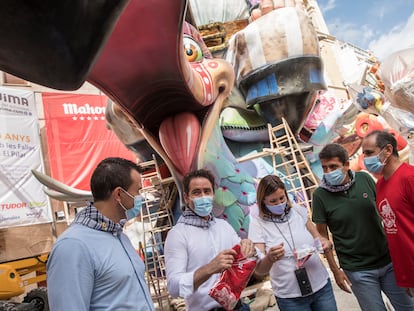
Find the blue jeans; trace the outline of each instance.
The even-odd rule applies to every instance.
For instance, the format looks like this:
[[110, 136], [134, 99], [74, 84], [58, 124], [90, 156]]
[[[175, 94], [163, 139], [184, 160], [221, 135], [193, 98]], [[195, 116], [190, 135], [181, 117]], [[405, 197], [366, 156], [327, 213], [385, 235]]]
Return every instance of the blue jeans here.
[[352, 272], [343, 270], [352, 284], [352, 290], [360, 306], [363, 311], [385, 311], [387, 310], [382, 297], [381, 290], [387, 296], [395, 310], [396, 311], [414, 311], [414, 299], [409, 297], [405, 291], [397, 285], [392, 264], [391, 263], [379, 269]]
[[276, 297], [277, 303], [280, 310], [281, 311], [337, 311], [337, 307], [330, 279], [329, 278], [326, 285], [318, 291], [310, 295], [305, 297], [289, 298], [282, 298]]

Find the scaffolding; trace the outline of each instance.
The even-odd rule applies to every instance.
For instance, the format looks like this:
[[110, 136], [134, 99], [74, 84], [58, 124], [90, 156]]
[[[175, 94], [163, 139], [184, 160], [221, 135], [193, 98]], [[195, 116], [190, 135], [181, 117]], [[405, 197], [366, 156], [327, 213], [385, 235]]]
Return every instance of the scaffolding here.
[[319, 184], [308, 163], [300, 145], [285, 119], [283, 117], [281, 124], [273, 127], [268, 123], [268, 129], [270, 146], [255, 154], [246, 156], [238, 159], [238, 162], [244, 162], [257, 158], [272, 157], [273, 173], [281, 178], [286, 185], [288, 194], [292, 195], [296, 203], [305, 206], [311, 214], [311, 195], [314, 190]]
[[143, 237], [139, 244], [139, 253], [145, 264], [146, 270], [146, 278], [156, 310], [170, 310], [171, 299], [168, 293], [167, 287], [164, 250], [164, 243], [166, 235], [173, 225], [173, 216], [172, 209], [177, 193], [173, 178], [162, 178], [156, 158], [154, 155], [152, 160], [138, 164], [143, 169], [142, 178], [142, 183], [143, 187], [140, 192], [144, 199], [140, 219], [142, 226]]
[[311, 194], [318, 186], [318, 182], [311, 169], [301, 147], [292, 131], [284, 118], [282, 118], [282, 123], [274, 127], [268, 124], [270, 147], [268, 150], [264, 149], [264, 151], [268, 151], [272, 158], [274, 174], [281, 171], [284, 175], [282, 179], [288, 187], [288, 192], [294, 196], [296, 203], [307, 207], [308, 211], [311, 212]]

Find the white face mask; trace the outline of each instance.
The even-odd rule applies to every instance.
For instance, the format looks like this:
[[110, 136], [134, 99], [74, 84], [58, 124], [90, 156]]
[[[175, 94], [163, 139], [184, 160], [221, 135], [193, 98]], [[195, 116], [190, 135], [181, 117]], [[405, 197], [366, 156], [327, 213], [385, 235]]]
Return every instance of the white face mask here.
[[287, 204], [287, 201], [286, 201], [276, 205], [266, 205], [267, 209], [273, 214], [277, 215], [281, 215], [285, 213], [286, 208]]

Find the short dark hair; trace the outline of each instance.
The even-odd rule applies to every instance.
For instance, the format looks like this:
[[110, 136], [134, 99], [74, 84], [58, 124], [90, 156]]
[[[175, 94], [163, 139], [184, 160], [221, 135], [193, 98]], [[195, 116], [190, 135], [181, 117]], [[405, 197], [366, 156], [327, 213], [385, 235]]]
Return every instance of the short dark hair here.
[[133, 162], [129, 160], [117, 157], [103, 159], [96, 167], [91, 177], [90, 186], [92, 193], [95, 202], [105, 200], [109, 198], [113, 190], [118, 187], [121, 187], [126, 190], [131, 186], [132, 182], [131, 175], [131, 171], [134, 170], [141, 174], [141, 170], [139, 166]]
[[195, 170], [190, 172], [184, 176], [183, 181], [183, 187], [184, 193], [189, 194], [189, 186], [192, 179], [201, 177], [209, 180], [214, 192], [215, 179], [213, 175], [209, 170], [203, 169], [198, 169], [200, 170]]
[[339, 144], [333, 143], [325, 145], [323, 148], [319, 153], [319, 159], [322, 160], [322, 159], [327, 160], [336, 157], [344, 164], [349, 160], [349, 156], [347, 151], [344, 147]]
[[265, 175], [260, 181], [257, 190], [257, 204], [259, 208], [259, 211], [261, 214], [272, 215], [266, 206], [263, 201], [265, 197], [270, 195], [278, 189], [283, 189], [285, 193], [287, 200], [287, 204], [288, 208], [291, 208], [291, 204], [289, 198], [284, 182], [276, 175]]
[[397, 156], [398, 157], [399, 156], [398, 151], [397, 145], [397, 141], [394, 135], [386, 130], [374, 130], [366, 135], [364, 139], [374, 136], [376, 137], [375, 142], [376, 146], [380, 148], [382, 150], [386, 145], [390, 144], [393, 148], [393, 155]]

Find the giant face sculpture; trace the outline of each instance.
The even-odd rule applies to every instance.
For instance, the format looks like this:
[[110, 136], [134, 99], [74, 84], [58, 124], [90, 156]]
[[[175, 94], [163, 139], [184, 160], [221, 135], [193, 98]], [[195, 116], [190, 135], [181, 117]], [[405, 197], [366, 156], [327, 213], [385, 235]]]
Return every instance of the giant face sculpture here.
[[[0, 48], [0, 67], [4, 70], [40, 84], [60, 89], [75, 89], [86, 79], [107, 94], [117, 106], [108, 110], [108, 121], [121, 140], [137, 152], [143, 161], [147, 160], [149, 154], [153, 149], [166, 163], [180, 188], [180, 178], [191, 169], [206, 167], [215, 172], [217, 183], [216, 199], [218, 207], [215, 213], [225, 216], [238, 224], [237, 230], [247, 226], [248, 207], [255, 202], [254, 178], [269, 171], [258, 172], [257, 167], [239, 164], [220, 131], [219, 116], [224, 124], [229, 120], [223, 105], [237, 106], [245, 123], [259, 123], [264, 119], [271, 123], [279, 122], [282, 116], [291, 121], [295, 130], [299, 128], [312, 104], [312, 94], [323, 85], [316, 37], [309, 22], [298, 8], [287, 8], [271, 14], [277, 15], [277, 23], [272, 23], [273, 19], [263, 16], [236, 36], [229, 58], [234, 66], [225, 60], [212, 58], [200, 36], [191, 25], [184, 23], [186, 1], [146, 1], [132, 0], [128, 3], [119, 1], [103, 4], [105, 10], [97, 10], [95, 1], [91, 1], [83, 6], [77, 6], [71, 2], [47, 3], [52, 9], [49, 14], [42, 10], [43, 6], [28, 7], [26, 3], [13, 2], [7, 12], [13, 14], [0, 15], [4, 19], [11, 18], [20, 5], [33, 20], [37, 8], [45, 15], [43, 19], [58, 27], [42, 26], [33, 30], [43, 45], [37, 45], [29, 39], [28, 44], [23, 40], [31, 35], [28, 25], [23, 32], [17, 26], [4, 34], [18, 51], [34, 50], [30, 58], [23, 62], [9, 61], [14, 57], [4, 44]], [[284, 20], [292, 24], [288, 16], [295, 16], [293, 28], [297, 30], [293, 37], [303, 36], [302, 46], [289, 44], [294, 39], [279, 47], [272, 45], [263, 50], [264, 55], [252, 54], [256, 43], [242, 38], [266, 35], [266, 46], [274, 41], [274, 36], [279, 36], [279, 22]], [[237, 83], [244, 96], [236, 96], [239, 92], [234, 89], [233, 96], [229, 95], [234, 86], [234, 67], [237, 73]], [[58, 19], [65, 14], [65, 7], [72, 5], [75, 12], [70, 19]], [[41, 51], [53, 55], [52, 62], [45, 62]], [[242, 97], [247, 103], [236, 104], [231, 100]], [[258, 34], [253, 31], [258, 28], [264, 28]], [[245, 141], [247, 137], [243, 134], [240, 141]], [[253, 135], [250, 140], [255, 141], [258, 137]], [[58, 36], [62, 43], [53, 40]], [[263, 89], [263, 84], [272, 86]]]
[[[217, 119], [223, 101], [229, 93], [234, 81], [232, 66], [223, 60], [213, 59], [196, 31], [189, 24], [183, 24], [185, 2], [164, 2], [162, 8], [149, 3], [143, 4], [137, 1], [132, 1], [122, 15], [90, 74], [87, 79], [109, 95], [117, 103], [124, 108], [125, 112], [141, 131], [148, 142], [165, 160], [174, 175], [180, 176], [186, 173], [195, 162], [196, 150], [203, 145], [203, 137], [208, 137], [212, 128], [210, 123]], [[137, 19], [136, 14], [143, 18]], [[161, 26], [161, 31], [155, 31]]]

